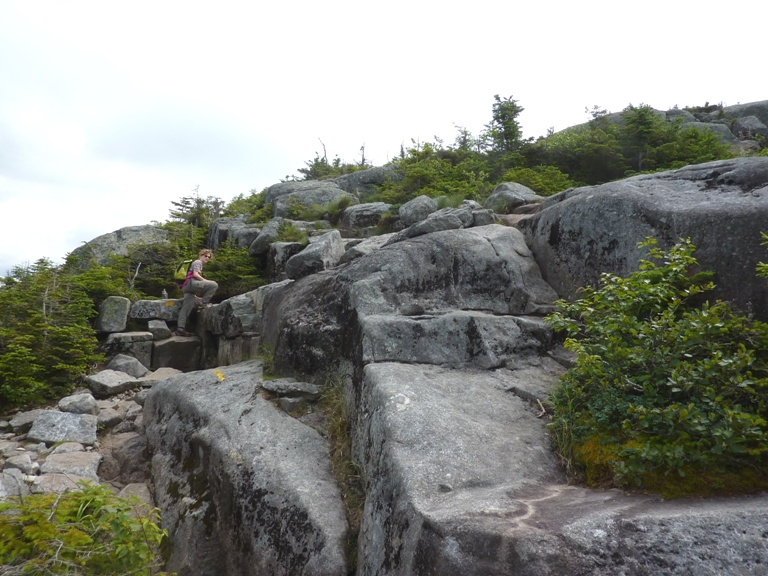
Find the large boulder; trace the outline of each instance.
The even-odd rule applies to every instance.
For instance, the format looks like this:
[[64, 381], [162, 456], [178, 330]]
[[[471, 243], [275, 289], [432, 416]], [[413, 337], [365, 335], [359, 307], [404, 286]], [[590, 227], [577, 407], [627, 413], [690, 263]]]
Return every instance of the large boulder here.
[[284, 219], [280, 217], [277, 217], [270, 220], [261, 230], [259, 234], [252, 242], [249, 247], [248, 251], [251, 256], [258, 256], [267, 253], [272, 243], [276, 242], [279, 234], [280, 228], [282, 226]]
[[335, 266], [344, 254], [344, 246], [339, 230], [332, 230], [311, 243], [305, 249], [288, 259], [285, 265], [285, 274], [290, 279], [297, 279]]
[[376, 226], [384, 214], [389, 211], [391, 205], [383, 202], [374, 202], [349, 206], [344, 211], [341, 218], [341, 227], [348, 229], [356, 229]]
[[524, 205], [538, 203], [543, 201], [544, 197], [538, 195], [532, 190], [526, 186], [515, 182], [506, 182], [498, 185], [484, 203], [485, 207], [499, 213], [511, 213], [517, 208]]
[[139, 331], [137, 332], [131, 332], [113, 333], [108, 336], [102, 347], [108, 357], [112, 357], [122, 354], [135, 358], [143, 365], [148, 368], [152, 365], [152, 348], [153, 334], [148, 331]]
[[429, 215], [438, 210], [438, 203], [432, 198], [425, 195], [421, 195], [403, 204], [398, 210], [400, 221], [406, 227], [426, 219]]
[[685, 128], [696, 128], [696, 130], [713, 132], [721, 143], [729, 144], [736, 141], [737, 137], [733, 135], [729, 126], [721, 123], [703, 122], [689, 122], [685, 124]]
[[94, 482], [98, 482], [99, 478], [97, 472], [103, 456], [97, 452], [74, 451], [64, 453], [52, 454], [47, 457], [40, 470], [42, 474], [66, 474], [88, 479]]
[[153, 343], [152, 356], [152, 364], [151, 369], [156, 370], [162, 368], [173, 368], [184, 372], [188, 372], [197, 370], [201, 367], [202, 349], [202, 344], [198, 337], [173, 336], [167, 339]]
[[44, 410], [37, 417], [27, 435], [27, 440], [34, 442], [43, 442], [47, 444], [53, 444], [59, 442], [76, 442], [86, 445], [92, 445], [96, 442], [97, 422], [97, 417], [89, 414], [78, 414], [48, 410]]
[[387, 182], [393, 182], [401, 180], [403, 176], [393, 164], [361, 170], [335, 178], [333, 181], [343, 190], [359, 197], [363, 198], [377, 191], [379, 186]]
[[140, 378], [144, 376], [149, 372], [148, 368], [134, 357], [122, 354], [118, 354], [107, 364], [106, 368], [112, 370], [124, 373], [136, 378]]
[[157, 226], [149, 225], [126, 227], [97, 237], [72, 251], [71, 255], [76, 259], [87, 265], [92, 260], [99, 265], [106, 266], [113, 255], [126, 256], [131, 246], [148, 245], [164, 245], [169, 243], [167, 231]]
[[275, 361], [279, 368], [314, 373], [337, 369], [344, 358], [361, 363], [362, 319], [372, 315], [440, 315], [456, 310], [468, 310], [503, 315], [520, 315], [543, 314], [551, 311], [556, 294], [542, 279], [537, 266], [519, 231], [498, 224], [476, 228], [442, 231], [404, 240], [379, 249], [338, 268], [309, 276], [275, 289], [266, 295], [261, 334], [266, 345], [275, 351]]
[[520, 392], [525, 389], [532, 396], [543, 400], [542, 383], [551, 386], [560, 372], [546, 363], [510, 371], [450, 370], [434, 366], [382, 363], [366, 365], [359, 395], [358, 421], [353, 434], [353, 449], [367, 480], [367, 491], [358, 548], [358, 574], [366, 576], [436, 574], [443, 576], [487, 575], [509, 576], [691, 574], [731, 575], [764, 574], [768, 551], [764, 537], [768, 528], [768, 495], [717, 500], [665, 501], [655, 496], [588, 489], [567, 484], [550, 446], [545, 421]]
[[757, 137], [768, 138], [768, 127], [755, 116], [746, 116], [735, 120], [731, 127], [731, 130], [734, 135], [740, 139], [754, 139]]
[[133, 303], [130, 310], [129, 315], [130, 319], [143, 320], [157, 319], [169, 321], [176, 321], [180, 312], [183, 300], [181, 299], [161, 299], [159, 300], [140, 300]]
[[309, 208], [316, 206], [323, 206], [346, 197], [352, 203], [358, 203], [358, 197], [346, 192], [333, 181], [320, 181], [310, 180], [308, 181], [284, 182], [270, 186], [265, 193], [265, 202], [273, 205], [275, 217], [290, 217], [294, 207], [299, 206]]
[[136, 378], [126, 373], [116, 370], [106, 369], [84, 378], [86, 383], [96, 397], [101, 398], [106, 398], [129, 390], [135, 386], [137, 382]]
[[339, 261], [339, 263], [344, 263], [349, 262], [355, 259], [368, 254], [383, 247], [396, 233], [390, 233], [370, 237], [363, 240], [353, 246], [347, 248], [344, 254]]
[[299, 242], [275, 242], [270, 245], [267, 261], [267, 275], [270, 282], [278, 282], [287, 279], [285, 269], [286, 263], [290, 258], [303, 250], [306, 246]]
[[170, 571], [201, 576], [279, 574], [302, 574], [306, 576], [346, 576], [347, 570], [344, 549], [347, 526], [340, 494], [330, 467], [328, 445], [318, 432], [286, 414], [259, 395], [262, 374], [260, 362], [249, 362], [212, 371], [202, 371], [173, 377], [156, 384], [147, 396], [144, 411], [147, 438], [152, 457], [152, 473], [155, 499], [170, 532], [171, 552], [166, 568]]
[[754, 116], [764, 124], [768, 125], [768, 100], [760, 101], [743, 104], [732, 105], [723, 108], [723, 116], [728, 119], [742, 118], [749, 116]]
[[712, 298], [728, 301], [738, 309], [768, 321], [768, 288], [764, 279], [756, 278], [755, 271], [757, 263], [766, 259], [766, 250], [760, 246], [768, 217], [768, 158], [755, 157], [727, 160], [690, 166], [674, 171], [632, 177], [621, 181], [562, 192], [543, 202], [541, 211], [519, 223], [544, 277], [563, 298], [575, 298], [580, 287], [598, 284], [601, 273], [608, 272], [625, 276], [637, 269], [639, 259], [648, 255], [638, 250], [637, 245], [647, 237], [656, 238], [662, 248], [668, 248], [682, 238], [690, 238], [697, 248], [695, 255], [702, 269], [714, 271], [716, 275]]
[[211, 250], [216, 251], [222, 246], [228, 242], [235, 247], [240, 248], [247, 248], [260, 233], [260, 228], [247, 223], [245, 215], [239, 215], [235, 217], [230, 217], [218, 218], [210, 224], [208, 237]]
[[57, 405], [60, 411], [64, 412], [68, 412], [76, 414], [92, 414], [98, 417], [100, 410], [96, 400], [91, 393], [79, 393], [62, 398]]
[[204, 320], [205, 328], [213, 334], [229, 338], [234, 338], [245, 333], [258, 333], [261, 316], [260, 312], [256, 310], [255, 303], [251, 293], [245, 293], [225, 300], [210, 310], [205, 316]]
[[517, 316], [498, 316], [481, 312], [456, 311], [440, 315], [405, 316], [401, 315], [371, 315], [362, 319], [362, 361], [366, 363], [394, 361], [452, 366], [475, 366], [486, 369], [516, 364], [526, 356], [544, 353], [550, 343], [550, 331], [540, 318]]

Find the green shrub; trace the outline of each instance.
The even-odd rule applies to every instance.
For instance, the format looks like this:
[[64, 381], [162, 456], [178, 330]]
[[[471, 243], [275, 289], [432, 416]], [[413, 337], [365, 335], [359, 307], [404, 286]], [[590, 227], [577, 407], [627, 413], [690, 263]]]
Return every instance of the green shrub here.
[[49, 260], [41, 259], [31, 266], [14, 268], [9, 276], [0, 281], [0, 406], [20, 405], [58, 398], [72, 390], [79, 379], [93, 369], [95, 365], [103, 360], [103, 356], [98, 350], [98, 342], [89, 320], [96, 315], [93, 299], [89, 296], [86, 287], [94, 278], [53, 265]]
[[305, 245], [308, 244], [308, 235], [294, 225], [287, 222], [282, 222], [279, 227], [276, 241], [281, 242], [298, 242]]
[[768, 325], [734, 314], [724, 302], [707, 303], [702, 295], [713, 286], [705, 274], [692, 275], [691, 270], [697, 265], [690, 240], [683, 240], [665, 253], [650, 239], [639, 245], [649, 249], [651, 259], [641, 259], [638, 271], [625, 278], [604, 273], [599, 289], [585, 288], [582, 298], [572, 303], [558, 301], [558, 311], [547, 318], [555, 330], [567, 334], [566, 347], [576, 353], [576, 366], [565, 374], [551, 397], [554, 414], [550, 426], [556, 446], [570, 474], [592, 485], [636, 486], [671, 496], [753, 491], [768, 488]]
[[548, 196], [567, 189], [576, 186], [576, 183], [568, 178], [567, 174], [563, 173], [554, 166], [536, 166], [532, 168], [514, 168], [505, 172], [502, 179], [507, 182], [516, 182], [524, 185], [541, 195]]
[[82, 490], [66, 492], [60, 495], [50, 493], [30, 495], [0, 503], [0, 563], [4, 568], [1, 573], [38, 576], [53, 574], [88, 575], [119, 575], [132, 574], [149, 576], [161, 563], [156, 561], [157, 550], [167, 533], [158, 527], [158, 513], [156, 509], [139, 512], [137, 498], [131, 501], [117, 497], [105, 486], [84, 484]]
[[251, 291], [267, 282], [261, 274], [258, 262], [248, 254], [248, 249], [244, 247], [237, 248], [229, 241], [219, 247], [210, 263], [206, 266], [205, 277], [218, 283], [219, 288], [215, 296], [218, 301]]
[[342, 196], [325, 205], [314, 204], [310, 206], [303, 205], [298, 199], [294, 198], [289, 199], [289, 208], [288, 217], [292, 219], [308, 222], [312, 222], [320, 220], [328, 220], [334, 226], [338, 224], [345, 209], [352, 204], [353, 199], [348, 196]]
[[456, 208], [461, 205], [462, 201], [465, 199], [463, 195], [459, 194], [454, 194], [452, 195], [446, 195], [436, 198], [438, 209], [451, 208]]

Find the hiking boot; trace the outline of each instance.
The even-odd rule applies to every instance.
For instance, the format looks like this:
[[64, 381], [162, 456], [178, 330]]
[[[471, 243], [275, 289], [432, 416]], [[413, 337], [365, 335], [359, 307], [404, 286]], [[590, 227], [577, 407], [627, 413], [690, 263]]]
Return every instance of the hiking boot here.
[[177, 328], [176, 330], [176, 334], [177, 336], [188, 337], [192, 337], [195, 335], [194, 334], [187, 331], [183, 328]]

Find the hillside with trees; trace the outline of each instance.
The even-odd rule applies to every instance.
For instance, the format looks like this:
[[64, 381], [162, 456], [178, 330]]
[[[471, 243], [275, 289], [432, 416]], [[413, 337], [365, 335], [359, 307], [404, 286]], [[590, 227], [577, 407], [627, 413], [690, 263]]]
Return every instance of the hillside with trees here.
[[[436, 138], [431, 142], [411, 142], [392, 162], [398, 177], [390, 179], [360, 201], [383, 201], [391, 204], [393, 213], [403, 203], [421, 194], [438, 198], [441, 206], [456, 206], [465, 198], [483, 202], [499, 182], [518, 182], [545, 196], [576, 186], [602, 183], [636, 174], [678, 168], [685, 165], [732, 157], [731, 147], [720, 142], [715, 133], [684, 125], [680, 117], [670, 120], [647, 105], [627, 106], [620, 114], [609, 114], [595, 105], [588, 122], [535, 140], [524, 137], [519, 118], [523, 108], [515, 98], [494, 96], [490, 120], [477, 135], [459, 126], [452, 144]], [[156, 224], [167, 231], [170, 242], [162, 247], [134, 245], [127, 256], [114, 256], [106, 266], [71, 256], [60, 266], [46, 259], [15, 268], [0, 283], [0, 404], [4, 407], [34, 404], [58, 397], [72, 390], [86, 370], [103, 360], [91, 325], [102, 301], [109, 295], [122, 295], [134, 300], [159, 297], [163, 289], [172, 297], [180, 297], [172, 278], [175, 265], [209, 243], [209, 225], [219, 217], [244, 214], [250, 223], [265, 223], [272, 218], [271, 206], [264, 204], [264, 190], [241, 194], [228, 203], [215, 196], [201, 196], [197, 187], [190, 195], [172, 203], [168, 221]], [[225, 244], [218, 249], [205, 275], [219, 283], [218, 301], [265, 284], [264, 263], [248, 255], [247, 249]], [[346, 162], [337, 157], [329, 161], [325, 150], [299, 168], [291, 180], [331, 179], [369, 167], [363, 146], [359, 162]], [[315, 219], [322, 214], [333, 220], [345, 206], [319, 207], [316, 215], [300, 209], [293, 215], [299, 219]], [[766, 155], [765, 140], [756, 138], [759, 146], [755, 154]], [[385, 232], [388, 219], [384, 216], [381, 228]], [[290, 239], [291, 230], [285, 230], [285, 239]]]

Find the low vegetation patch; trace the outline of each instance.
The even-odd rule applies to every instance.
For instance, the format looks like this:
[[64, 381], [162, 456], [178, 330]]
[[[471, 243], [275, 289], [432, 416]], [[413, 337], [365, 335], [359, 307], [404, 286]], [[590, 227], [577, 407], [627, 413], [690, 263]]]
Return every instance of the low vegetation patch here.
[[356, 564], [357, 543], [362, 517], [365, 498], [363, 478], [361, 468], [352, 460], [350, 428], [347, 408], [343, 393], [343, 384], [340, 378], [332, 378], [325, 384], [324, 393], [319, 402], [318, 409], [326, 417], [331, 466], [340, 489], [349, 527], [349, 533], [346, 544], [349, 571], [353, 574]]
[[291, 223], [283, 222], [279, 225], [276, 241], [281, 242], [297, 242], [307, 246], [308, 243], [308, 234]]
[[692, 274], [697, 265], [691, 240], [682, 240], [667, 252], [659, 250], [651, 238], [639, 246], [649, 249], [649, 258], [640, 261], [639, 270], [626, 278], [604, 273], [599, 289], [585, 288], [582, 298], [572, 303], [558, 301], [558, 311], [547, 318], [556, 331], [566, 334], [565, 346], [576, 353], [576, 366], [565, 374], [551, 398], [554, 415], [550, 425], [556, 447], [571, 477], [593, 486], [616, 486], [654, 491], [668, 497], [754, 492], [768, 487], [768, 325], [733, 313], [725, 302], [708, 303], [703, 296], [713, 287], [708, 274]]
[[159, 548], [167, 533], [158, 526], [159, 518], [157, 510], [141, 510], [138, 499], [128, 500], [117, 497], [107, 487], [83, 483], [80, 490], [68, 492], [59, 495], [51, 493], [30, 495], [0, 503], [0, 562], [2, 574], [42, 576], [51, 574], [89, 575], [143, 575], [158, 574], [157, 570], [162, 564], [158, 557]]

